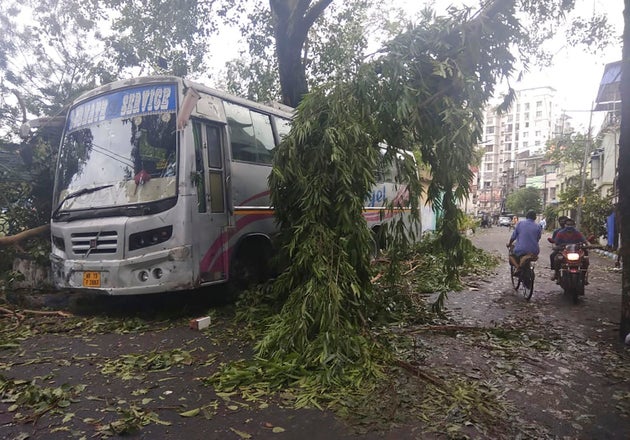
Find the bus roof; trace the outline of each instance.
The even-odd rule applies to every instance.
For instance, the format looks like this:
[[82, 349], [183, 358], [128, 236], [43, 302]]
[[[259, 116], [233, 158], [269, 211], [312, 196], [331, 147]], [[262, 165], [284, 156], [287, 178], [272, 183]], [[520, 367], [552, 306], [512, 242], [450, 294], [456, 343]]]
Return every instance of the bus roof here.
[[173, 76], [145, 76], [115, 81], [98, 87], [84, 93], [77, 98], [72, 105], [98, 95], [123, 88], [131, 87], [145, 84], [158, 83], [177, 83], [182, 85], [186, 88], [190, 87], [199, 92], [210, 95], [215, 96], [224, 100], [254, 108], [262, 112], [288, 118], [292, 118], [294, 114], [294, 109], [281, 103], [271, 103], [263, 104], [230, 94], [181, 77]]

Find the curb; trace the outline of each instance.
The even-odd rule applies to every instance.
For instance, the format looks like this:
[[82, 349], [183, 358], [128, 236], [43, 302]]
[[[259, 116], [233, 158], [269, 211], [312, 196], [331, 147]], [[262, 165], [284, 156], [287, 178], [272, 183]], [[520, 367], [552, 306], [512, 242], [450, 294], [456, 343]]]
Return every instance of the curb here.
[[608, 258], [616, 262], [617, 264], [618, 260], [618, 255], [614, 252], [598, 249], [594, 249], [594, 253], [595, 252], [600, 255]]

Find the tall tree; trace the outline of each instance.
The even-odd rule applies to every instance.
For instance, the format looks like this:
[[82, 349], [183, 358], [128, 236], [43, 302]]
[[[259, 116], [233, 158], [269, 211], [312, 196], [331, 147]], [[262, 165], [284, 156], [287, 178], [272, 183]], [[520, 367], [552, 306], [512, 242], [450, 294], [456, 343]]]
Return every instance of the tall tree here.
[[[308, 89], [328, 81], [335, 77], [352, 74], [364, 60], [368, 43], [366, 35], [377, 33], [387, 35], [387, 23], [383, 18], [382, 6], [373, 0], [353, 0], [337, 4], [332, 3], [320, 16], [308, 32], [308, 37], [302, 49], [302, 63]], [[274, 25], [270, 9], [260, 2], [249, 14], [247, 20], [239, 26], [248, 47], [240, 51], [239, 56], [228, 63], [226, 88], [233, 93], [259, 101], [273, 100], [282, 101], [281, 84], [279, 74], [279, 59], [276, 55], [274, 31]], [[380, 11], [376, 21], [373, 17]]]
[[624, 24], [622, 61], [621, 94], [622, 101], [618, 167], [619, 175], [619, 199], [618, 212], [620, 216], [620, 226], [621, 236], [619, 253], [622, 263], [622, 287], [620, 333], [621, 338], [625, 338], [630, 332], [630, 199], [630, 0], [624, 0]]
[[539, 213], [541, 206], [541, 199], [540, 190], [532, 187], [522, 188], [511, 194], [507, 198], [506, 205], [511, 212], [518, 213], [525, 213], [529, 210], [534, 210]]
[[332, 0], [321, 0], [314, 2], [307, 0], [292, 1], [284, 0], [269, 0], [272, 16], [278, 62], [280, 83], [282, 88], [282, 103], [294, 107], [298, 105], [304, 95], [308, 92], [303, 55], [303, 50], [310, 29], [315, 21], [332, 2]]

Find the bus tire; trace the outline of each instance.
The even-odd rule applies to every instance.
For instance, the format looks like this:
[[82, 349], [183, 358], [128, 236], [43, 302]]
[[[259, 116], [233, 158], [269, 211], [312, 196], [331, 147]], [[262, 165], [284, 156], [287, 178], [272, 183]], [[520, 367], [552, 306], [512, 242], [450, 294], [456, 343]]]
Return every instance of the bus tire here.
[[265, 281], [269, 279], [271, 274], [270, 260], [272, 256], [272, 247], [270, 241], [264, 236], [246, 237], [239, 245], [230, 264], [230, 283], [239, 290], [243, 290]]
[[376, 226], [371, 230], [372, 234], [372, 241], [371, 260], [377, 260], [381, 255], [383, 250], [386, 249], [386, 240], [384, 232], [384, 229], [379, 226]]

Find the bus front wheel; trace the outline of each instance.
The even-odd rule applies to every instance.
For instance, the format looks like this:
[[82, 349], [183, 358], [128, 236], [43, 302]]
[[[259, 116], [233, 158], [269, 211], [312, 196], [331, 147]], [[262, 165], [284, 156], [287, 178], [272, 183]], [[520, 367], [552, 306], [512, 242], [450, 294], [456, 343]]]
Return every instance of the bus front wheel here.
[[265, 240], [256, 239], [242, 244], [238, 249], [231, 263], [230, 270], [230, 281], [236, 287], [242, 290], [263, 282], [270, 278], [271, 273], [270, 266], [270, 260], [272, 256], [272, 250], [270, 244]]

